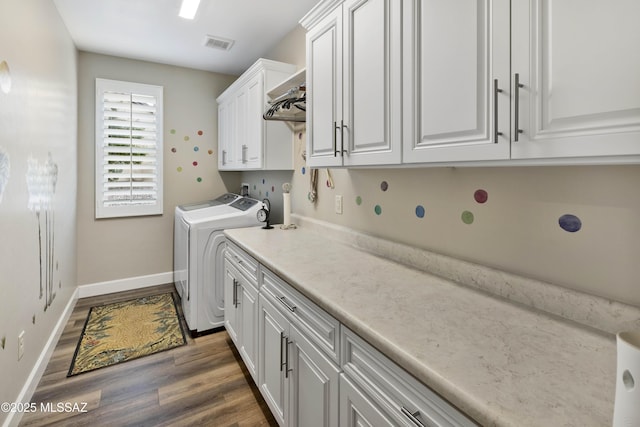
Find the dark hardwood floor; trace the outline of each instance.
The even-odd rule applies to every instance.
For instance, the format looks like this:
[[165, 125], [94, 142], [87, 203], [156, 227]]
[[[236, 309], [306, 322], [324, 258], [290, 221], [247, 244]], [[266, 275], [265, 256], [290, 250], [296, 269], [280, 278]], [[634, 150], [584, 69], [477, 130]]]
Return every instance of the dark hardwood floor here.
[[[187, 335], [187, 345], [149, 356], [67, 378], [66, 376], [89, 310], [92, 306], [175, 290], [173, 284], [160, 286], [79, 300], [67, 324], [31, 401], [36, 404], [37, 411], [23, 416], [20, 426], [277, 426], [275, 421], [239, 356], [227, 333], [223, 331], [193, 339]], [[71, 411], [40, 411], [41, 404], [55, 408], [61, 404]]]

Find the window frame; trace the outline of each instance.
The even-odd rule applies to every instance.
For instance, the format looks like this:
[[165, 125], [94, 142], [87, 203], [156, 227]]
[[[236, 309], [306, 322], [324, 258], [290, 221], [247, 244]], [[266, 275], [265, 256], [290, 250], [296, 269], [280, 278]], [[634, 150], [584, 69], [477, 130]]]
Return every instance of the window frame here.
[[[95, 154], [95, 219], [143, 216], [158, 215], [163, 214], [163, 87], [147, 84], [96, 78], [95, 85], [96, 92], [95, 105], [95, 138], [94, 142]], [[102, 198], [104, 187], [103, 183], [104, 171], [104, 92], [116, 92], [155, 97], [156, 107], [155, 113], [156, 149], [156, 193], [155, 204], [126, 204], [114, 206], [106, 206]]]

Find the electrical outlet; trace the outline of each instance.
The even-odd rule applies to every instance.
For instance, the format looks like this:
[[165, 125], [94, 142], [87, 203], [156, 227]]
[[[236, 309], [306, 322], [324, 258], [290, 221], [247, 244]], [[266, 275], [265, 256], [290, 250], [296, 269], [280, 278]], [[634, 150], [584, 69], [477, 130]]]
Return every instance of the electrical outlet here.
[[343, 196], [341, 195], [336, 195], [335, 198], [335, 213], [338, 214], [342, 214], [343, 212]]
[[25, 331], [22, 331], [18, 336], [18, 360], [19, 360], [23, 357], [25, 348], [24, 347], [24, 339]]

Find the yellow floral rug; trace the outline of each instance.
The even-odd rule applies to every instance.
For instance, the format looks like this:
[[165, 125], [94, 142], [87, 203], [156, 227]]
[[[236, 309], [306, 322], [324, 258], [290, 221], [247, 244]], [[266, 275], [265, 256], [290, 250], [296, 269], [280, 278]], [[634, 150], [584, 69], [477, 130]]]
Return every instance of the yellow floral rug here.
[[166, 293], [91, 308], [67, 376], [72, 376], [184, 345], [186, 341], [177, 311], [173, 294]]

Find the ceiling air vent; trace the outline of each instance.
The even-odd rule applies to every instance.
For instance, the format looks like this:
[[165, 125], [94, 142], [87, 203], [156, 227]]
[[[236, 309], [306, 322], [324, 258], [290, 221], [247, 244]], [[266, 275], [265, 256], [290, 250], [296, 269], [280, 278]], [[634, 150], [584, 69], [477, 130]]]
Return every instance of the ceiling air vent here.
[[227, 39], [220, 37], [215, 36], [207, 35], [204, 41], [204, 46], [211, 48], [223, 50], [230, 50], [234, 43], [234, 40]]

